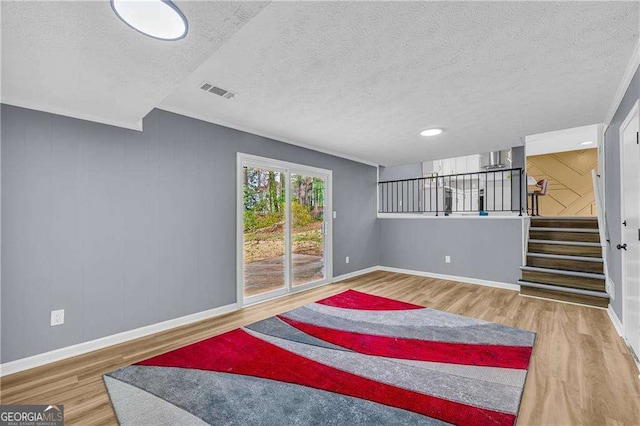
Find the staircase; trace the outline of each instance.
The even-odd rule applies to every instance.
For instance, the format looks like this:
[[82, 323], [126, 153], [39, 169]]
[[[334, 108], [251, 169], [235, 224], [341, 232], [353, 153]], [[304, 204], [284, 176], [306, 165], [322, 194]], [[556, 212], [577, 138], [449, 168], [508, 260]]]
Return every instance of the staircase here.
[[521, 289], [520, 294], [607, 308], [610, 296], [606, 293], [606, 283], [597, 218], [553, 217], [532, 217], [529, 236], [526, 266], [521, 266], [522, 278], [519, 282]]

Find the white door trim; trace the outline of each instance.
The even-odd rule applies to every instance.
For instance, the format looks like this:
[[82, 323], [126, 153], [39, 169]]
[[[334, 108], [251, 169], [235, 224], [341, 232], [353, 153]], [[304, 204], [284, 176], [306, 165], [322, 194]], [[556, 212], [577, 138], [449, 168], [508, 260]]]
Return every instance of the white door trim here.
[[[625, 202], [623, 189], [624, 175], [624, 147], [623, 132], [630, 123], [634, 116], [639, 112], [640, 106], [640, 100], [637, 100], [618, 129], [619, 133], [620, 177], [620, 208], [621, 216], [620, 225], [621, 239], [624, 238], [625, 232], [625, 226], [621, 223], [624, 221], [625, 213]], [[628, 338], [628, 327], [626, 299], [626, 250], [619, 250], [621, 253], [621, 280], [622, 316], [621, 320], [622, 324], [623, 338]]]
[[[308, 289], [333, 282], [333, 252], [332, 213], [333, 209], [332, 202], [332, 170], [323, 169], [311, 166], [237, 152], [236, 181], [236, 266], [237, 304], [239, 308]], [[246, 298], [244, 297], [243, 264], [244, 215], [243, 178], [243, 165], [248, 165], [278, 171], [284, 174], [287, 187], [285, 194], [286, 198], [285, 221], [285, 276], [285, 288], [275, 290]], [[290, 177], [292, 173], [314, 175], [326, 178], [324, 215], [325, 231], [324, 241], [325, 245], [325, 279], [293, 287], [290, 277], [291, 261], [291, 249], [290, 208], [291, 202]]]

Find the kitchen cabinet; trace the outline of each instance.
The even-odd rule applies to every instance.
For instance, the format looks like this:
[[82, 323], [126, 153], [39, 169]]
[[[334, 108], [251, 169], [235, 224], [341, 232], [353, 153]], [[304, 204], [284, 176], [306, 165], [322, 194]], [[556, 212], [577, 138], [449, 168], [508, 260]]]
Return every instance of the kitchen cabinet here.
[[460, 174], [480, 172], [480, 156], [478, 153], [473, 155], [435, 160], [433, 162], [423, 163], [441, 176]]
[[446, 159], [441, 160], [442, 168], [442, 175], [449, 175], [453, 174], [453, 165], [456, 159], [448, 158]]
[[454, 189], [452, 192], [453, 203], [453, 207], [454, 211], [460, 212], [471, 211], [477, 211], [479, 208], [479, 191], [476, 189], [468, 189], [464, 190], [460, 189]]
[[480, 171], [480, 155], [478, 154], [473, 154], [475, 155], [470, 155], [466, 157], [466, 173], [471, 173]]

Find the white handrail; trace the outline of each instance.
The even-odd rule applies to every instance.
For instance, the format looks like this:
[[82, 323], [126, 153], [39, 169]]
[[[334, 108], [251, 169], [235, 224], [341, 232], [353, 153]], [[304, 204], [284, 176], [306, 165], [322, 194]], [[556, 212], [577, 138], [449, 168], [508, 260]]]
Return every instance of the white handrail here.
[[607, 289], [608, 287], [608, 278], [609, 276], [607, 266], [607, 257], [606, 259], [607, 250], [608, 230], [606, 224], [606, 219], [603, 200], [601, 196], [600, 180], [596, 170], [592, 168], [592, 178], [598, 225], [600, 239], [600, 243], [602, 248], [602, 255], [604, 266], [604, 272], [607, 282]]

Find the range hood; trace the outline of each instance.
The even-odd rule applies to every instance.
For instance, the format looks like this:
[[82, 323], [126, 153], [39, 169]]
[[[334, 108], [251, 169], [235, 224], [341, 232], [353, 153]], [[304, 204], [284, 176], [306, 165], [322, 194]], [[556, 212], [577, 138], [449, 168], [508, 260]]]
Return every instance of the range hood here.
[[481, 165], [481, 169], [486, 170], [491, 170], [508, 168], [511, 165], [510, 150], [504, 150], [502, 151], [494, 151], [489, 153], [481, 154], [481, 158], [480, 161]]

